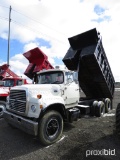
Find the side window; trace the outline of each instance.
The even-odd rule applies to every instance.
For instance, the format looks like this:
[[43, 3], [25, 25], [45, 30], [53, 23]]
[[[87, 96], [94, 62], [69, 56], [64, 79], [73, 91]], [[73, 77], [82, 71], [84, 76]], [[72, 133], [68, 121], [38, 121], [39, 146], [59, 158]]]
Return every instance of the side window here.
[[73, 73], [71, 72], [66, 72], [65, 75], [66, 82], [72, 82], [73, 80]]
[[74, 83], [78, 83], [78, 72], [73, 72], [73, 80], [76, 82]]
[[17, 80], [16, 85], [19, 85], [17, 86], [22, 85], [22, 80]]
[[66, 82], [70, 82], [68, 83], [75, 81], [73, 82], [78, 83], [78, 73], [76, 72], [66, 72], [65, 75]]
[[7, 87], [13, 87], [14, 85], [14, 80], [12, 79], [7, 79], [9, 80], [5, 80], [5, 82], [4, 86]]

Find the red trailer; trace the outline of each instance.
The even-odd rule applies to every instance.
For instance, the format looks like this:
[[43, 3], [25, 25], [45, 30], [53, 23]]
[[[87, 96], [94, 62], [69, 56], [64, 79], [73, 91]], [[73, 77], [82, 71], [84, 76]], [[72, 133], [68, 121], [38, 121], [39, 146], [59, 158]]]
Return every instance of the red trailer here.
[[28, 84], [26, 80], [27, 79], [24, 79], [20, 77], [12, 71], [10, 70], [8, 65], [7, 64], [3, 64], [5, 65], [0, 66], [0, 119], [3, 115], [3, 111], [5, 108], [6, 103], [6, 99], [9, 94], [10, 90], [10, 88], [15, 86], [17, 85]]
[[19, 76], [9, 69], [9, 65], [5, 64], [1, 66], [0, 67], [0, 80], [4, 79], [2, 78], [11, 77], [19, 77]]

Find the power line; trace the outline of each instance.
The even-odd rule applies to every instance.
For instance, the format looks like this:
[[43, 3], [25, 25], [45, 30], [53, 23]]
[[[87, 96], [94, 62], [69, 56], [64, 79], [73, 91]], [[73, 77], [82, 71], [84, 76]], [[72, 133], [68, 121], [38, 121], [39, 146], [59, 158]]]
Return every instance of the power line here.
[[3, 17], [1, 17], [0, 15], [0, 19], [8, 21], [10, 19]]
[[13, 11], [22, 15], [33, 21], [42, 25], [52, 30], [54, 30], [54, 31], [59, 33], [65, 36], [67, 36], [65, 34], [51, 27], [46, 24], [44, 24], [41, 22], [30, 17], [24, 14], [20, 13], [20, 12], [13, 9], [12, 8]]
[[[12, 8], [12, 12], [13, 11], [24, 16], [25, 17], [26, 17], [31, 20], [44, 26], [52, 30], [61, 34], [65, 36], [68, 36], [63, 33], [51, 27], [46, 24], [41, 23], [41, 22], [30, 17], [20, 12], [15, 10]], [[8, 8], [8, 9], [10, 8], [2, 5], [0, 5], [1, 7]]]
[[[11, 22], [18, 25], [19, 26], [26, 28], [32, 31], [33, 32], [38, 33], [44, 36], [48, 37], [57, 41], [61, 43], [65, 44], [65, 42], [59, 40], [54, 37], [51, 36], [43, 33], [37, 30], [25, 25], [11, 19]], [[9, 19], [4, 17], [1, 17], [0, 15], [0, 19], [4, 20], [9, 21]]]
[[0, 5], [0, 7], [8, 8], [8, 9], [10, 8], [3, 5]]
[[[8, 21], [9, 19], [10, 18], [1, 17], [0, 15], [0, 19], [2, 19]], [[5, 6], [0, 4], [0, 8], [1, 7], [9, 9], [9, 7]]]
[[11, 23], [12, 21], [15, 25], [16, 24], [21, 27], [21, 26], [30, 30], [36, 33], [38, 33], [44, 36], [48, 37], [61, 43], [65, 45], [68, 44], [55, 38], [50, 36], [50, 35], [45, 34], [35, 29], [35, 30], [32, 28], [28, 26], [18, 23], [17, 21], [11, 20]]
[[[40, 34], [55, 40], [61, 43], [65, 44], [66, 43], [53, 37], [49, 35], [43, 33], [37, 30], [25, 25], [18, 22], [12, 19], [11, 18], [11, 22], [12, 22], [18, 25], [19, 26], [21, 26], [28, 29], [32, 31]], [[50, 29], [52, 29], [52, 30], [64, 35], [64, 36], [66, 35], [54, 29], [53, 28], [46, 25], [36, 20], [35, 20], [32, 18], [24, 14], [20, 13], [21, 12], [14, 10], [12, 7], [12, 11], [13, 11], [22, 15], [33, 21], [42, 25]], [[8, 21], [10, 19], [3, 17], [0, 16], [0, 20], [1, 19]], [[10, 8], [2, 5], [0, 5], [1, 7], [8, 8], [8, 9]]]

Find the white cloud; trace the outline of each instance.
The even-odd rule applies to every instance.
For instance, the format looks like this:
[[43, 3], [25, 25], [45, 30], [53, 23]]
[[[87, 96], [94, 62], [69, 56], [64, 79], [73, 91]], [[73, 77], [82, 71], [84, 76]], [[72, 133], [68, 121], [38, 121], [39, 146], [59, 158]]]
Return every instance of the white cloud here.
[[[29, 63], [28, 62], [26, 58], [23, 58], [25, 57], [21, 54], [16, 54], [16, 55], [10, 58], [10, 63], [9, 61], [10, 65], [10, 68], [9, 66], [10, 70], [11, 70], [16, 74], [21, 77], [27, 79], [28, 82], [31, 82], [31, 80], [27, 77], [24, 75], [24, 73]], [[0, 66], [4, 64], [6, 64], [6, 62], [2, 62], [1, 61]]]
[[[115, 77], [116, 81], [120, 80], [120, 76], [118, 68], [120, 68], [120, 64], [119, 61], [120, 57], [119, 52], [120, 36], [120, 19], [118, 18], [120, 13], [120, 0], [108, 0], [104, 1], [98, 0], [83, 0], [80, 4], [80, 0], [40, 0], [42, 1], [36, 0], [23, 0], [19, 1], [13, 0], [1, 0], [1, 4], [7, 6], [11, 5], [12, 7], [11, 20], [12, 18], [11, 25], [11, 38], [16, 39], [20, 41], [24, 44], [24, 52], [37, 46], [41, 48], [48, 57], [50, 61], [53, 65], [57, 65], [54, 59], [56, 57], [62, 59], [69, 48], [69, 44], [67, 38], [83, 32], [96, 27], [99, 32], [101, 33], [103, 41], [103, 45], [105, 49], [112, 70]], [[0, 32], [0, 37], [7, 38], [6, 34], [8, 26], [7, 22], [1, 19], [0, 18], [1, 23]], [[40, 46], [40, 42], [35, 40], [39, 38], [45, 39], [50, 42], [51, 47], [49, 48], [44, 46]], [[98, 16], [94, 11], [95, 5], [99, 5], [105, 9], [104, 13]], [[101, 18], [104, 16], [110, 16], [111, 21], [104, 21], [100, 23], [95, 22], [90, 20], [95, 19]], [[6, 8], [0, 7], [0, 14], [4, 17], [8, 17], [8, 12]], [[11, 59], [12, 64], [15, 66]], [[17, 63], [20, 60], [18, 59]], [[30, 17], [31, 19], [27, 18]], [[16, 21], [18, 24], [17, 26]]]
[[28, 79], [24, 74], [25, 71], [29, 63], [27, 59], [21, 54], [17, 54], [11, 58], [10, 61], [10, 69], [14, 72], [19, 76], [24, 77], [22, 78], [27, 78]]
[[35, 42], [37, 43], [30, 42], [30, 43], [25, 44], [24, 49], [23, 48], [24, 52], [26, 52], [34, 48], [39, 47], [39, 43]]
[[[53, 55], [51, 51], [52, 50], [48, 48], [43, 46], [44, 47], [40, 47], [38, 42], [34, 43], [32, 42], [27, 44], [24, 46], [24, 52], [26, 52], [32, 49], [37, 47], [41, 49], [43, 52], [44, 53], [48, 56], [49, 63], [50, 62], [53, 66], [55, 63], [53, 57], [52, 59]], [[52, 56], [51, 57], [51, 55], [52, 55]]]

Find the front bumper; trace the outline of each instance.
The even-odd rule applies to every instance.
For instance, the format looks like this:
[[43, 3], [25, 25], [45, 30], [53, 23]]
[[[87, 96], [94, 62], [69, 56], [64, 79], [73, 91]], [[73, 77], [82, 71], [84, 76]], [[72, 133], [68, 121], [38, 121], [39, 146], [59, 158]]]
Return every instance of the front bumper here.
[[29, 134], [34, 135], [36, 136], [38, 132], [38, 122], [33, 122], [35, 121], [29, 120], [27, 119], [12, 113], [5, 110], [3, 114], [4, 119], [10, 124], [14, 126], [19, 129], [20, 129]]

